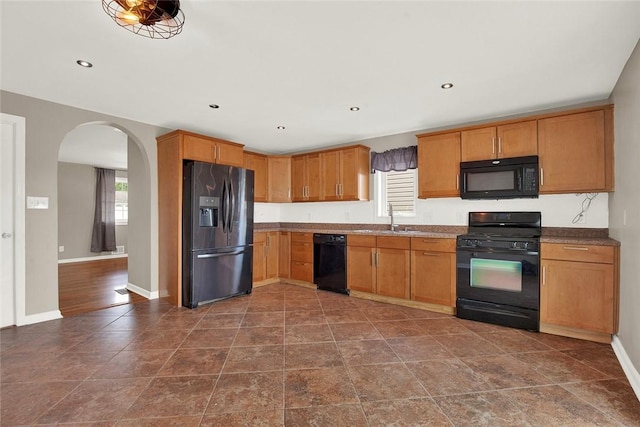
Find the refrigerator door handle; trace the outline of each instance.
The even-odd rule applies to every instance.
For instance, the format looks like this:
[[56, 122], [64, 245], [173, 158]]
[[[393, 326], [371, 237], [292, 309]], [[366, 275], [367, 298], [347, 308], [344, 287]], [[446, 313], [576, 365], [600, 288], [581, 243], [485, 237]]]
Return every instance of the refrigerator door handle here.
[[227, 213], [227, 196], [226, 192], [227, 188], [226, 184], [226, 180], [224, 180], [222, 186], [222, 196], [221, 200], [222, 206], [221, 205], [222, 217], [222, 225], [223, 233], [226, 233]]
[[236, 202], [235, 199], [235, 195], [233, 185], [231, 180], [228, 184], [229, 188], [228, 193], [229, 201], [229, 205], [228, 226], [228, 230], [230, 234], [232, 232], [233, 216], [235, 210], [235, 206]]
[[223, 251], [218, 250], [216, 253], [212, 254], [201, 254], [197, 255], [198, 260], [199, 259], [204, 259], [213, 258], [232, 255], [236, 255], [245, 252], [245, 249], [233, 249], [235, 250]]

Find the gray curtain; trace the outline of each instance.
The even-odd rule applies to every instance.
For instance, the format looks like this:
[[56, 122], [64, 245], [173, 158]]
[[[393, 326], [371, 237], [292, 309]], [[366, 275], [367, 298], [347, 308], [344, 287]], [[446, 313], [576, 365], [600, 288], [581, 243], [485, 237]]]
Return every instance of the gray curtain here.
[[371, 153], [371, 165], [372, 173], [375, 173], [376, 170], [385, 172], [394, 171], [404, 171], [417, 168], [417, 146], [409, 146], [388, 150], [380, 153], [374, 152]]
[[93, 229], [91, 247], [91, 252], [116, 251], [115, 226], [115, 170], [108, 169], [96, 168], [96, 193], [94, 217]]

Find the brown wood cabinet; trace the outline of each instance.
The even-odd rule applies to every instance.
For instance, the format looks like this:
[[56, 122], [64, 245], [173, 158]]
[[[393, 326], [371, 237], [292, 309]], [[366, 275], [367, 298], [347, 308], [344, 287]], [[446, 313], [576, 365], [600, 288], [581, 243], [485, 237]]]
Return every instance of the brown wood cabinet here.
[[376, 240], [377, 247], [376, 262], [377, 271], [376, 288], [376, 293], [380, 295], [397, 298], [410, 299], [410, 238], [406, 237], [384, 236], [378, 236]]
[[376, 249], [376, 236], [348, 235], [347, 240], [347, 289], [371, 293], [376, 293], [376, 267], [375, 263]]
[[280, 231], [279, 234], [279, 252], [278, 273], [280, 278], [290, 278], [291, 264], [291, 233]]
[[369, 200], [369, 177], [370, 173], [369, 166], [370, 148], [359, 145], [346, 148], [322, 152], [320, 154], [321, 179], [322, 183], [321, 200], [331, 201], [336, 200]]
[[266, 181], [268, 186], [267, 199], [270, 202], [291, 202], [291, 156], [268, 156], [268, 177]]
[[294, 202], [307, 201], [316, 201], [320, 200], [321, 177], [320, 172], [320, 157], [319, 153], [313, 153], [309, 154], [292, 156], [292, 199]]
[[268, 157], [262, 154], [244, 151], [244, 168], [249, 169], [254, 171], [254, 202], [268, 202], [268, 184], [269, 186], [268, 177]]
[[527, 121], [519, 122], [496, 126], [485, 127], [461, 131], [461, 161], [468, 161], [494, 159], [534, 155], [538, 155], [537, 138], [537, 124], [536, 120], [529, 120]]
[[615, 246], [602, 246], [544, 243], [541, 246], [541, 294], [540, 309], [541, 331], [606, 342], [610, 342], [610, 334], [616, 333], [618, 328], [618, 318], [619, 296], [618, 282], [619, 248]]
[[414, 237], [411, 240], [411, 299], [413, 300], [451, 307], [455, 307], [456, 301], [456, 266], [455, 239], [428, 238]]
[[418, 135], [418, 198], [453, 197], [459, 196], [459, 166], [461, 158], [460, 149], [460, 132], [434, 135]]
[[253, 260], [253, 283], [275, 278], [279, 277], [278, 265], [279, 267], [279, 243], [280, 239], [279, 232], [275, 231], [271, 232], [254, 232]]
[[243, 145], [211, 137], [200, 135], [185, 131], [180, 130], [175, 132], [177, 138], [182, 140], [184, 159], [188, 159], [212, 163], [222, 164], [241, 167], [244, 166]]
[[538, 120], [538, 146], [540, 159], [540, 193], [595, 192], [613, 190], [613, 113], [612, 108], [607, 107], [598, 110], [580, 113], [563, 115]]
[[[216, 160], [215, 152], [221, 154], [216, 158], [231, 165], [242, 166], [243, 162], [242, 145], [195, 134], [181, 130], [177, 130], [157, 138], [158, 172], [158, 236], [159, 258], [159, 295], [175, 305], [182, 305], [182, 212], [183, 190], [183, 159], [189, 159], [207, 161]], [[219, 149], [212, 147], [225, 147]]]
[[313, 283], [313, 233], [291, 232], [291, 269], [290, 274], [292, 279]]

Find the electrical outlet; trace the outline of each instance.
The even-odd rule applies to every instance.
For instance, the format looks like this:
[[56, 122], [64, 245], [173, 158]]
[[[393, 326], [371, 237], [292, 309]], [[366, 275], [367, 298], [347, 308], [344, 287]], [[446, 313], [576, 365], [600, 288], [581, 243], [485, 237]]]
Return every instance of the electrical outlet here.
[[345, 222], [349, 222], [350, 220], [350, 214], [349, 212], [345, 212]]
[[65, 249], [64, 246], [59, 246], [59, 251], [60, 253], [64, 252]]
[[432, 223], [433, 221], [433, 211], [429, 210], [430, 211], [425, 211], [423, 214], [423, 221], [426, 223]]

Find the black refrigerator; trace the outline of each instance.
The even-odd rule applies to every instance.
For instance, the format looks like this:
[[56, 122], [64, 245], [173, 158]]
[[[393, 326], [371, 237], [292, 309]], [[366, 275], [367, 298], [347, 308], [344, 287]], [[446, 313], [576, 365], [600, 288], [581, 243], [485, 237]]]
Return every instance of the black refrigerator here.
[[254, 210], [254, 172], [243, 168], [192, 161], [184, 161], [183, 214], [183, 273], [182, 300], [185, 307], [194, 308], [201, 304], [241, 294], [251, 293], [252, 289], [253, 228]]

